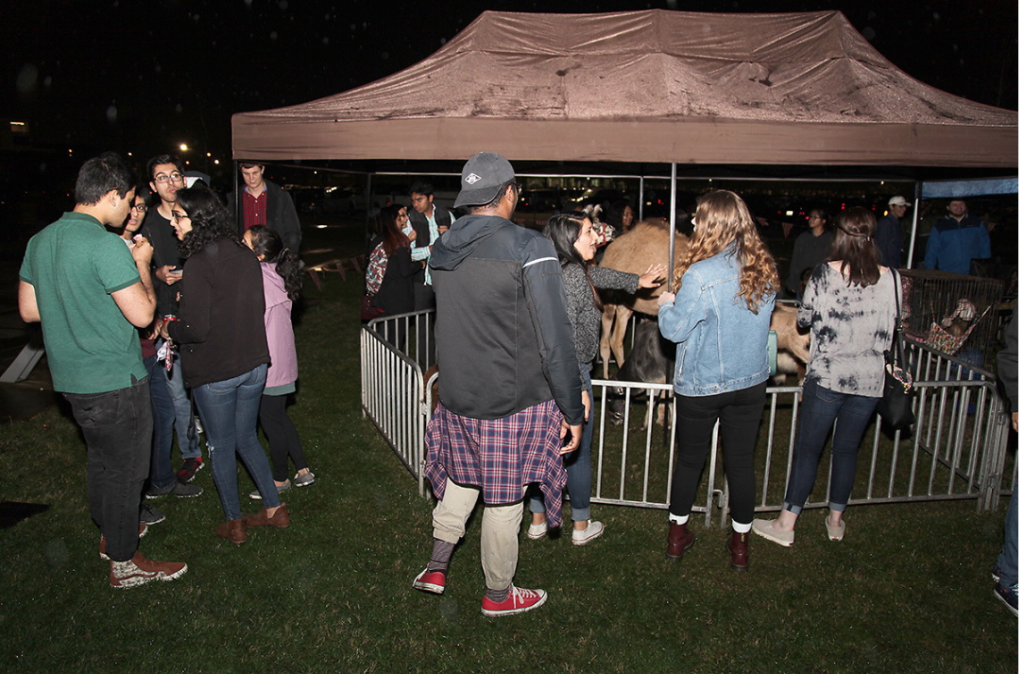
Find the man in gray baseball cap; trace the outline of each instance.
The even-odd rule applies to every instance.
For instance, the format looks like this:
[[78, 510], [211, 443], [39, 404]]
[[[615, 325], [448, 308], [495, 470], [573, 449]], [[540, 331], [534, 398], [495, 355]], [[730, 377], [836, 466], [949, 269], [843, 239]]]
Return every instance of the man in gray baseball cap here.
[[427, 428], [425, 470], [438, 502], [433, 514], [433, 550], [427, 567], [413, 580], [414, 589], [442, 595], [452, 554], [479, 497], [484, 501], [481, 537], [481, 560], [487, 585], [481, 608], [485, 616], [496, 617], [525, 612], [543, 605], [548, 595], [542, 590], [523, 590], [512, 585], [518, 561], [518, 537], [523, 514], [522, 499], [527, 485], [538, 482], [545, 499], [548, 524], [556, 528], [561, 523], [561, 493], [567, 478], [560, 455], [577, 449], [584, 419], [581, 379], [565, 301], [561, 270], [553, 244], [540, 233], [516, 225], [510, 220], [520, 193], [511, 164], [499, 154], [483, 152], [466, 162], [456, 206], [467, 206], [470, 214], [459, 219], [435, 242], [429, 263], [437, 302], [435, 329], [439, 372], [439, 405]]
[[464, 166], [460, 182], [461, 190], [454, 203], [455, 208], [466, 206], [477, 206], [487, 204], [496, 198], [503, 187], [515, 184], [515, 174], [513, 168], [506, 158], [498, 154], [490, 152], [481, 152], [470, 159]]

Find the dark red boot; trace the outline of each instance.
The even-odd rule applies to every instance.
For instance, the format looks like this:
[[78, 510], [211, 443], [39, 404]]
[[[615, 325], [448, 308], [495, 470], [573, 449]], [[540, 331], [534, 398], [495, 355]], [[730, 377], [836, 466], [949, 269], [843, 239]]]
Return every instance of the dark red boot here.
[[733, 531], [731, 535], [726, 541], [726, 549], [731, 553], [731, 561], [733, 569], [740, 571], [746, 571], [749, 566], [749, 539], [750, 533], [741, 533]]
[[668, 538], [667, 556], [670, 560], [677, 561], [682, 557], [683, 553], [692, 547], [695, 541], [695, 535], [688, 529], [686, 524], [680, 524], [670, 523]]

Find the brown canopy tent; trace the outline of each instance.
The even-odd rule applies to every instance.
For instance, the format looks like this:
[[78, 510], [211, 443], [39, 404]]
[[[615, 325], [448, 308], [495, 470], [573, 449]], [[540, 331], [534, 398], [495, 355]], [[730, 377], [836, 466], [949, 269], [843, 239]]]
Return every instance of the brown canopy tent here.
[[1013, 168], [1017, 167], [1017, 113], [975, 103], [932, 88], [906, 75], [872, 48], [839, 11], [771, 14], [719, 14], [654, 10], [603, 14], [553, 14], [486, 12], [431, 57], [388, 78], [336, 95], [295, 106], [233, 115], [232, 124], [234, 158], [271, 161], [362, 159], [462, 160], [485, 148], [515, 160], [565, 160], [715, 164], [881, 165]]

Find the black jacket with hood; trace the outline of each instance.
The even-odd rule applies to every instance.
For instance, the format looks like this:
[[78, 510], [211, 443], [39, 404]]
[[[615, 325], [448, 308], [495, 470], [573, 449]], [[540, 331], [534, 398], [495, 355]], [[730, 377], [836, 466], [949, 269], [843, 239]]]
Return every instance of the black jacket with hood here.
[[435, 242], [429, 264], [437, 300], [436, 336], [440, 377], [439, 390], [441, 401], [449, 411], [471, 418], [491, 420], [506, 417], [553, 398], [570, 425], [583, 423], [582, 388], [570, 323], [567, 314], [561, 269], [552, 243], [537, 232], [520, 227], [505, 218], [485, 215], [462, 216]]

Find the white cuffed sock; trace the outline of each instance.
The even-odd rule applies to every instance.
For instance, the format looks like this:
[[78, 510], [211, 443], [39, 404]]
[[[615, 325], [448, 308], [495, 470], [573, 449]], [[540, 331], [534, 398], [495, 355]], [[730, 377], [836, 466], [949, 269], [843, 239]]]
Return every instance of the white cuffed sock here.
[[687, 523], [690, 515], [685, 515], [681, 516], [679, 515], [675, 515], [670, 513], [670, 522], [676, 524], [682, 525]]
[[752, 527], [752, 523], [741, 524], [732, 519], [732, 527], [735, 532], [743, 534], [744, 533], [748, 533]]

